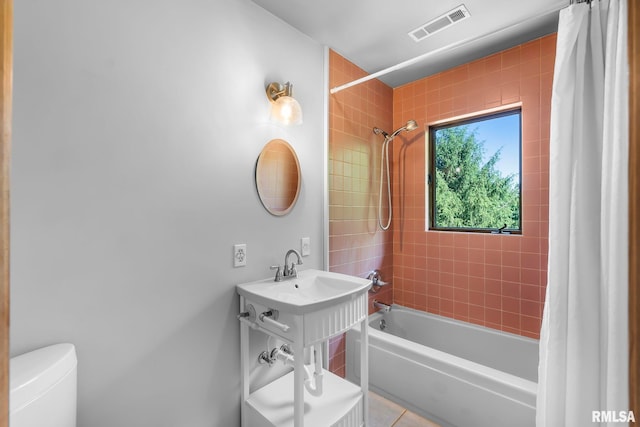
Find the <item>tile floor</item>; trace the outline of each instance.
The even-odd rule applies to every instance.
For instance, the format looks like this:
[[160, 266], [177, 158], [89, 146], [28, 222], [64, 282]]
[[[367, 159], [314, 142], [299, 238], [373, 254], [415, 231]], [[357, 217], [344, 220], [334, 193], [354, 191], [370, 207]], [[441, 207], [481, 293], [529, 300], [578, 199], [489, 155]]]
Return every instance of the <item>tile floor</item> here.
[[369, 423], [371, 427], [440, 427], [440, 425], [426, 419], [379, 395], [370, 391], [369, 394]]

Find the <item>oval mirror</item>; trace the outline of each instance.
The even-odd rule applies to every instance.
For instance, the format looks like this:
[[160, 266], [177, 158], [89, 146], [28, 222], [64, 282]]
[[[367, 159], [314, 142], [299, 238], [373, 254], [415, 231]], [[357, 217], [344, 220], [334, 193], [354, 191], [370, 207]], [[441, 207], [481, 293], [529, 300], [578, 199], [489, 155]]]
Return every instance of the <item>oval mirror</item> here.
[[258, 194], [263, 205], [272, 215], [281, 216], [287, 214], [292, 209], [296, 202], [299, 194], [301, 183], [301, 176], [299, 163], [296, 153], [289, 143], [281, 139], [275, 139], [268, 142], [261, 151], [256, 164], [255, 179]]

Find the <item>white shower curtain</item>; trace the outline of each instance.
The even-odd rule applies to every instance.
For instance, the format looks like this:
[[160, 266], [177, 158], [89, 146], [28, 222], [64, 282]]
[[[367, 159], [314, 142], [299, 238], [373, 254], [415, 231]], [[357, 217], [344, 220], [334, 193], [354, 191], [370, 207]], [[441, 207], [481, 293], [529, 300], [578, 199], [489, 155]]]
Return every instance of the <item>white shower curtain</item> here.
[[581, 427], [610, 424], [593, 422], [593, 411], [624, 411], [628, 411], [628, 90], [627, 37], [627, 0], [594, 0], [591, 5], [584, 3], [571, 5], [560, 12], [551, 112], [548, 282], [540, 342], [540, 356], [536, 427]]

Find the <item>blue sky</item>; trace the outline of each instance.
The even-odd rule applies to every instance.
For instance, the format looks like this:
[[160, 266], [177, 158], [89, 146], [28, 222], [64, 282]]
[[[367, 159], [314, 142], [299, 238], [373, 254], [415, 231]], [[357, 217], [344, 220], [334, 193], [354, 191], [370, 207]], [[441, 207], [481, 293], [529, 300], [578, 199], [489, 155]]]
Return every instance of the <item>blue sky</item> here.
[[506, 116], [475, 122], [470, 125], [471, 130], [476, 129], [479, 141], [484, 141], [484, 160], [485, 162], [498, 150], [502, 147], [501, 155], [496, 167], [505, 176], [512, 174], [516, 175], [515, 179], [516, 183], [520, 181], [519, 173], [520, 169], [520, 114], [513, 114]]

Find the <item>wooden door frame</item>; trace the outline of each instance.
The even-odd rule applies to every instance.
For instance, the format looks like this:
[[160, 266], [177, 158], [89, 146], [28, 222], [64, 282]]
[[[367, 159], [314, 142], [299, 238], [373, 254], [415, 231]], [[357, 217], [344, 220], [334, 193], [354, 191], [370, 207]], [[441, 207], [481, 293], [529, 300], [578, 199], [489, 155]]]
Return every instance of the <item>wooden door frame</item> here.
[[0, 92], [0, 232], [0, 427], [8, 427], [9, 367], [9, 238], [9, 176], [12, 106], [13, 34], [13, 0], [0, 0]]

